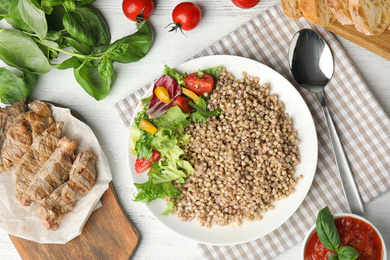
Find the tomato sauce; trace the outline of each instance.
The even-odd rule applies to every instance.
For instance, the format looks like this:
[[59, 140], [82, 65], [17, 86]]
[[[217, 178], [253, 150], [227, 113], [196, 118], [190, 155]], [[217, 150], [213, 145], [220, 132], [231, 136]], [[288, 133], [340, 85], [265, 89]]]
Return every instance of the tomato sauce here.
[[[340, 236], [340, 246], [348, 245], [356, 249], [359, 253], [358, 260], [382, 260], [382, 243], [379, 235], [371, 225], [361, 220], [351, 217], [341, 217], [334, 220]], [[324, 247], [319, 240], [316, 231], [308, 239], [304, 254], [304, 260], [327, 260], [332, 253], [335, 252]]]

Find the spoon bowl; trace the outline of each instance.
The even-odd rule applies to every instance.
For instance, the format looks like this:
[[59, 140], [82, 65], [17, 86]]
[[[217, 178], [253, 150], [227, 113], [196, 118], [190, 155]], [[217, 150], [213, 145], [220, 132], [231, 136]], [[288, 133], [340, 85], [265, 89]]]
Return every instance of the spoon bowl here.
[[342, 184], [349, 208], [352, 213], [362, 216], [364, 215], [364, 206], [351, 169], [329, 112], [324, 93], [324, 89], [333, 76], [334, 70], [334, 64], [332, 52], [324, 39], [315, 32], [309, 29], [302, 29], [295, 34], [292, 39], [289, 50], [289, 62], [291, 74], [296, 82], [302, 87], [314, 92], [317, 96], [323, 109], [332, 145], [337, 167], [340, 175]]

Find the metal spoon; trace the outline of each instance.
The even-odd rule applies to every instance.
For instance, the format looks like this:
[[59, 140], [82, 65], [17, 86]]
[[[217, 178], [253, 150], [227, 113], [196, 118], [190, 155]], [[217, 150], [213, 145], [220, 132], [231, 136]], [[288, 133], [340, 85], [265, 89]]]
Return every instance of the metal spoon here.
[[334, 69], [333, 57], [330, 48], [322, 37], [313, 31], [308, 29], [304, 29], [297, 32], [292, 39], [289, 50], [289, 60], [290, 70], [296, 82], [302, 87], [315, 92], [319, 100], [323, 110], [328, 128], [336, 162], [341, 178], [342, 183], [349, 208], [352, 213], [363, 216], [364, 212], [364, 206], [354, 178], [331, 117], [329, 111], [324, 94], [324, 89], [333, 75]]

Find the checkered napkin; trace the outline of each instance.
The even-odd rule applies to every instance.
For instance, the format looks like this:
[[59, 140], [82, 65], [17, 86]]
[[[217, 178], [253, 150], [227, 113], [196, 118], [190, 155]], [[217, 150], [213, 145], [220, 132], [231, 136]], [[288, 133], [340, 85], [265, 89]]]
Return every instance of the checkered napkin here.
[[[302, 28], [310, 28], [322, 35], [331, 47], [335, 61], [335, 74], [325, 90], [332, 116], [354, 174], [356, 178], [363, 201], [367, 203], [390, 188], [390, 121], [388, 117], [379, 105], [335, 37], [323, 28], [314, 26], [302, 18], [298, 20], [291, 20], [285, 17], [280, 5], [276, 5], [248, 22], [197, 55], [193, 58], [210, 55], [221, 54], [227, 54], [247, 57], [267, 65], [280, 73], [296, 86], [308, 105], [314, 119], [317, 131], [319, 147], [318, 164], [315, 177], [311, 188], [303, 203], [288, 221], [271, 233], [259, 239], [243, 244], [231, 246], [224, 246], [198, 245], [206, 259], [269, 259], [301, 241], [310, 227], [314, 224], [318, 211], [327, 204], [333, 212], [347, 212], [347, 206], [332, 151], [324, 116], [321, 107], [314, 94], [297, 86], [289, 72], [288, 61], [288, 52], [290, 41], [295, 33]], [[115, 105], [116, 109], [126, 126], [129, 126], [132, 113], [141, 97], [152, 84], [152, 82]]]

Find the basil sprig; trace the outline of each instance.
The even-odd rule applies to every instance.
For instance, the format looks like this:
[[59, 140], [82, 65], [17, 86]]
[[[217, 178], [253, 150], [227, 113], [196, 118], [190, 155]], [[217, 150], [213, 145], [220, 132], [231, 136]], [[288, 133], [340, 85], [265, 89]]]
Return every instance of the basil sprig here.
[[329, 258], [329, 260], [337, 260], [335, 259], [344, 260], [353, 260], [357, 258], [360, 254], [352, 247], [348, 246], [344, 246], [340, 247], [340, 237], [338, 231], [334, 222], [334, 217], [327, 206], [322, 209], [319, 213], [317, 217], [316, 226], [317, 235], [319, 238], [321, 243], [328, 249], [335, 251]]
[[[97, 9], [89, 4], [96, 0], [0, 0], [0, 20], [5, 19], [14, 29], [0, 29], [0, 60], [21, 72], [16, 74], [3, 68], [0, 71], [0, 89], [0, 98], [1, 102], [9, 104], [24, 99], [28, 99], [35, 86], [35, 75], [47, 74], [53, 66], [58, 69], [73, 69], [75, 78], [82, 88], [90, 95], [97, 100], [103, 100], [109, 93], [115, 78], [113, 62], [129, 63], [138, 61], [144, 57], [152, 47], [154, 39], [154, 34], [151, 24], [147, 20], [137, 23], [137, 31], [111, 43], [111, 35], [106, 21]], [[54, 64], [60, 54], [67, 59], [60, 64]], [[24, 77], [18, 77], [21, 73]]]

